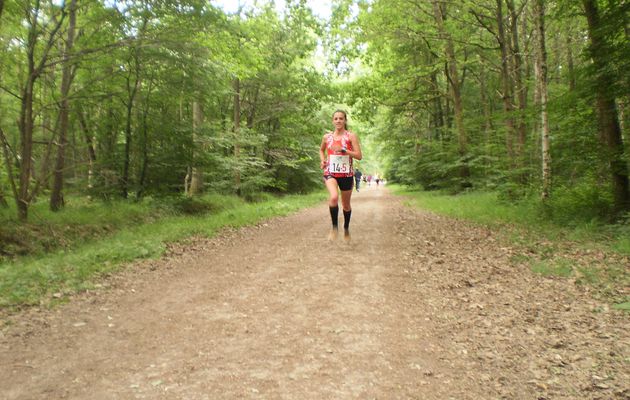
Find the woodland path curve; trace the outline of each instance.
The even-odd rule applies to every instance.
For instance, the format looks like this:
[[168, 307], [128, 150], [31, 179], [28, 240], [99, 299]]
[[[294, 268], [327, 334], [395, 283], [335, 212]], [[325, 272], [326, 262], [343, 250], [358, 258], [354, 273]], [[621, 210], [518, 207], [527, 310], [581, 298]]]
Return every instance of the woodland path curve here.
[[353, 195], [352, 240], [329, 242], [326, 237], [329, 220], [325, 204], [248, 228], [227, 231], [212, 240], [198, 239], [175, 246], [165, 258], [139, 262], [105, 281], [101, 290], [76, 296], [70, 303], [50, 311], [32, 310], [16, 316], [0, 333], [0, 399], [531, 399], [630, 399], [629, 314], [607, 309], [569, 280], [540, 277], [511, 261], [515, 250], [500, 243], [489, 230], [422, 211], [410, 210], [384, 188], [372, 185]]

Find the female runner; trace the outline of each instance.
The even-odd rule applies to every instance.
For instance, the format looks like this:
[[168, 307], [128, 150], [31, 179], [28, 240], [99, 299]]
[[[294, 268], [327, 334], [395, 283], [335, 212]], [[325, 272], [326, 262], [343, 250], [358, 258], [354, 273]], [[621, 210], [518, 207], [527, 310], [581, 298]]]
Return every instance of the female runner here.
[[323, 137], [320, 149], [320, 168], [324, 170], [324, 181], [329, 193], [329, 209], [332, 222], [332, 227], [329, 237], [330, 241], [336, 239], [338, 231], [338, 190], [340, 190], [344, 219], [344, 240], [350, 240], [349, 226], [351, 215], [351, 199], [354, 180], [353, 159], [362, 160], [362, 154], [358, 136], [354, 133], [347, 130], [347, 115], [345, 111], [339, 110], [334, 112], [332, 120], [334, 131], [326, 133]]

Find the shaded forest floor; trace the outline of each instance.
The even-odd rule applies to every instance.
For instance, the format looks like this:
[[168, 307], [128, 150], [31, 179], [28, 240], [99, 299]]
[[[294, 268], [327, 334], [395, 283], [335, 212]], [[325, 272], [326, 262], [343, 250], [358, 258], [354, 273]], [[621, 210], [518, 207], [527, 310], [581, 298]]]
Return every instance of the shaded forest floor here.
[[367, 398], [434, 399], [630, 399], [630, 313], [615, 310], [593, 296], [588, 287], [566, 278], [543, 277], [517, 261], [521, 249], [505, 244], [490, 230], [422, 211], [410, 210], [384, 188], [370, 187], [353, 196], [352, 241], [327, 241], [327, 207], [323, 205], [248, 228], [227, 231], [211, 240], [196, 239], [173, 246], [164, 259], [139, 262], [101, 282], [99, 291], [79, 294], [67, 304], [51, 310], [32, 309], [6, 318], [0, 337], [0, 391], [6, 399], [88, 398], [95, 399], [270, 399], [363, 399]]

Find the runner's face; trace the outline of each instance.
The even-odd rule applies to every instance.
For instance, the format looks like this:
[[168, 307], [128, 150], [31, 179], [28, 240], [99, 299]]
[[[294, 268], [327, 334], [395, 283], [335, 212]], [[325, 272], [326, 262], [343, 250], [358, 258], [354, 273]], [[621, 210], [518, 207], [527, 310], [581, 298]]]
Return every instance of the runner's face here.
[[345, 127], [346, 119], [344, 114], [340, 112], [338, 112], [333, 115], [333, 123], [336, 129], [342, 129]]

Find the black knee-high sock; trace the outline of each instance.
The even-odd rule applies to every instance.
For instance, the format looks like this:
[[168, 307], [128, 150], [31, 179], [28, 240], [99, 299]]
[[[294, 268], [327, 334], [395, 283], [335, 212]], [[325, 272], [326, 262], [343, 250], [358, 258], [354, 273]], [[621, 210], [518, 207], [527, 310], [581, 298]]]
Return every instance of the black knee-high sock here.
[[352, 210], [346, 211], [347, 210], [343, 210], [344, 220], [344, 229], [347, 230], [349, 229], [350, 220], [351, 216]]
[[337, 228], [338, 226], [338, 214], [339, 208], [338, 206], [332, 207], [329, 206], [330, 213], [332, 221], [333, 228]]

